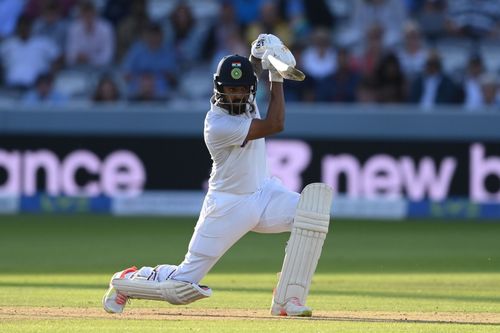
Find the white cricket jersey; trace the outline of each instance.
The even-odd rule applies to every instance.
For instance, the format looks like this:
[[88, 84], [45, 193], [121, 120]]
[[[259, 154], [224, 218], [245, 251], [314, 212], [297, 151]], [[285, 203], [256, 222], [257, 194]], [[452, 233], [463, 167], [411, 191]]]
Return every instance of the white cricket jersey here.
[[229, 115], [226, 110], [217, 106], [212, 103], [211, 108], [205, 117], [204, 137], [206, 145], [210, 153], [213, 162], [212, 169], [209, 181], [209, 190], [214, 191], [227, 192], [237, 194], [244, 194], [254, 192], [261, 188], [268, 176], [266, 157], [265, 142], [264, 138], [244, 142], [247, 135], [253, 118], [261, 118], [257, 106], [255, 112], [238, 115]]

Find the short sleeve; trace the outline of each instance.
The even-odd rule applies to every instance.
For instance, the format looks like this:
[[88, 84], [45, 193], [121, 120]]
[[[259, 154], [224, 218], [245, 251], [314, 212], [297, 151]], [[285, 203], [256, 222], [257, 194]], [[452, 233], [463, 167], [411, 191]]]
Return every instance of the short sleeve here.
[[215, 147], [213, 148], [221, 148], [236, 145], [241, 146], [246, 138], [252, 121], [252, 119], [248, 118], [233, 116], [217, 116], [207, 119], [206, 128], [206, 132], [205, 134], [207, 143]]

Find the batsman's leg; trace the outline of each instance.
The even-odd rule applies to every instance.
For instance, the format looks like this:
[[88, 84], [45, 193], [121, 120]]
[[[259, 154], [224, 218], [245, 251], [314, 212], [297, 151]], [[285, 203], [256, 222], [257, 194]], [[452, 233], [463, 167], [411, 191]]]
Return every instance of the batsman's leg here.
[[136, 267], [132, 267], [119, 272], [115, 273], [111, 279], [109, 288], [103, 298], [103, 306], [106, 311], [110, 313], [122, 313], [128, 299], [132, 298], [165, 301], [175, 305], [182, 304], [187, 304], [203, 298], [210, 297], [212, 292], [210, 288], [193, 283], [170, 279], [170, 275], [178, 268], [174, 265], [160, 265], [154, 268], [150, 267], [142, 267], [139, 271]]
[[332, 198], [332, 189], [324, 183], [313, 183], [305, 187], [301, 194], [293, 224], [290, 239], [287, 246], [283, 265], [278, 284], [275, 290], [271, 307], [271, 314], [285, 316], [312, 316], [312, 309], [305, 305], [311, 282], [314, 273], [321, 253], [324, 240], [328, 231]]
[[128, 299], [128, 297], [120, 293], [116, 290], [112, 284], [113, 279], [122, 278], [130, 278], [136, 271], [137, 273], [137, 268], [134, 266], [119, 272], [115, 273], [111, 279], [108, 290], [106, 292], [102, 300], [103, 307], [106, 312], [111, 313], [122, 313], [124, 309]]

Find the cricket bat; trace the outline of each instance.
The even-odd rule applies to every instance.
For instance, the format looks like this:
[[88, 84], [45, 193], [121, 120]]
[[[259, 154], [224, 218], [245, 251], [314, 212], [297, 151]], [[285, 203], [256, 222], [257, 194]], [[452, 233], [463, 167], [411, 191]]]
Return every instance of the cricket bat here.
[[288, 65], [272, 55], [268, 56], [269, 61], [274, 68], [278, 71], [281, 76], [285, 79], [293, 80], [298, 81], [303, 81], [305, 78], [305, 74], [301, 71], [297, 69], [294, 67]]

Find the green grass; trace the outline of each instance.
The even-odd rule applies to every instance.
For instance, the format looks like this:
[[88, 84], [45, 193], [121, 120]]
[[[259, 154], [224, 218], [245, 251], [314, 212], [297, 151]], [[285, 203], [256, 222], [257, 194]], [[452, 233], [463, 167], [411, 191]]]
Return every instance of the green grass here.
[[[183, 258], [196, 219], [122, 218], [87, 216], [1, 216], [0, 221], [0, 332], [157, 332], [161, 331], [218, 332], [285, 332], [297, 330], [310, 332], [500, 332], [500, 325], [444, 323], [427, 320], [408, 322], [402, 320], [378, 321], [362, 316], [371, 311], [398, 313], [454, 313], [458, 316], [477, 313], [497, 318], [500, 314], [500, 223], [417, 221], [398, 223], [368, 221], [334, 221], [327, 239], [308, 302], [319, 313], [346, 311], [360, 314], [357, 318], [326, 317], [321, 320], [289, 320], [250, 315], [223, 321], [212, 316], [188, 317], [181, 319], [160, 314], [174, 308], [166, 303], [134, 300], [129, 307], [132, 311], [143, 309], [158, 310], [158, 318], [83, 315], [82, 319], [74, 316], [2, 316], [2, 309], [17, 309], [21, 312], [28, 308], [43, 307], [57, 313], [57, 309], [89, 309], [100, 314], [100, 300], [112, 273], [131, 265], [155, 265], [159, 263], [177, 263]], [[267, 308], [276, 279], [275, 273], [281, 268], [287, 234], [267, 235], [250, 233], [234, 246], [203, 281], [214, 289], [214, 297], [177, 309], [179, 313], [199, 309], [201, 314], [205, 311], [239, 310], [250, 313]]]

